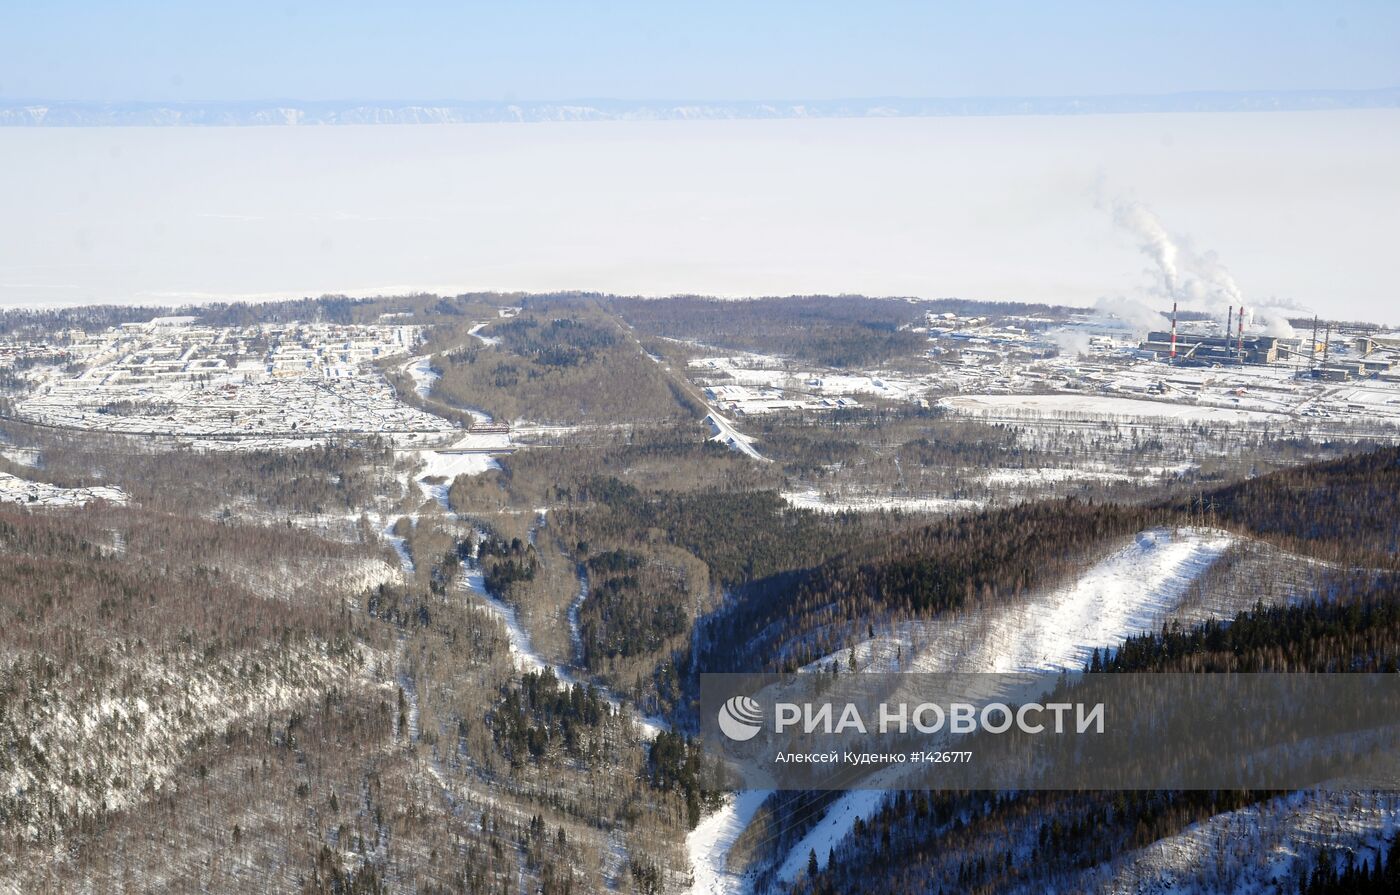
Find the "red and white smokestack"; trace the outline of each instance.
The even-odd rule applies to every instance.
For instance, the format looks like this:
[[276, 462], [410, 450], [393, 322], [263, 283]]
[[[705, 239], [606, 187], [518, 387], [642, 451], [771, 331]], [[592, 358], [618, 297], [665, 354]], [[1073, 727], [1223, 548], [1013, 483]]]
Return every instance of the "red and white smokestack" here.
[[1237, 350], [1241, 364], [1244, 358], [1243, 345], [1243, 320], [1245, 308], [1241, 306], [1238, 318], [1238, 335]]
[[1170, 350], [1170, 359], [1174, 360], [1177, 353], [1176, 349], [1177, 341], [1177, 303], [1174, 301], [1171, 319]]

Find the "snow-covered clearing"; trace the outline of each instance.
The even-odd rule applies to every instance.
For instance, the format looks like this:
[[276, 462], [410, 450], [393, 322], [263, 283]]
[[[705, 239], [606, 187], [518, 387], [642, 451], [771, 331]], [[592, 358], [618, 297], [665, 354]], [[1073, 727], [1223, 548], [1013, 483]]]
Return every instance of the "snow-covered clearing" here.
[[1033, 395], [985, 394], [981, 395], [962, 395], [940, 399], [939, 404], [947, 409], [968, 415], [991, 417], [1014, 416], [1029, 418], [1040, 416], [1077, 416], [1108, 419], [1156, 419], [1183, 422], [1221, 422], [1225, 423], [1278, 421], [1283, 417], [1276, 413], [1119, 397], [1078, 394], [1037, 394]]
[[731, 449], [761, 461], [768, 460], [753, 445], [753, 439], [739, 431], [731, 421], [712, 410], [705, 418], [705, 422], [710, 426], [712, 433], [711, 440], [723, 443]]
[[1167, 466], [1146, 466], [1126, 471], [1072, 467], [993, 468], [982, 477], [986, 485], [1008, 487], [1045, 485], [1079, 481], [1124, 482], [1135, 481], [1147, 478], [1163, 478], [1182, 475], [1194, 468], [1195, 464], [1189, 462]]
[[41, 453], [38, 449], [14, 447], [0, 448], [0, 457], [23, 466], [38, 468], [40, 461]]
[[931, 513], [942, 514], [979, 509], [982, 503], [973, 500], [944, 498], [911, 498], [864, 496], [830, 496], [814, 489], [800, 491], [787, 491], [781, 493], [782, 498], [790, 505], [796, 508], [827, 512], [892, 510], [913, 513]]
[[415, 386], [415, 391], [420, 398], [424, 399], [428, 398], [434, 385], [441, 378], [442, 372], [432, 369], [430, 357], [415, 358], [401, 368], [413, 379]]
[[489, 321], [476, 324], [469, 330], [469, 334], [475, 337], [488, 346], [494, 346], [499, 344], [499, 338], [482, 335], [481, 331], [491, 322]]
[[97, 500], [103, 500], [121, 505], [128, 502], [128, 496], [122, 489], [111, 486], [96, 486], [80, 488], [65, 488], [48, 483], [31, 481], [6, 473], [0, 473], [0, 502], [9, 502], [30, 506], [61, 507], [80, 507]]
[[459, 475], [477, 475], [492, 469], [500, 469], [499, 461], [487, 453], [459, 453], [439, 451], [422, 451], [417, 453], [424, 465], [414, 476], [414, 481], [425, 495], [435, 500], [444, 510], [449, 509], [448, 492], [453, 481]]
[[729, 795], [721, 808], [702, 819], [686, 838], [686, 851], [693, 871], [693, 883], [691, 891], [700, 895], [726, 895], [747, 891], [751, 884], [745, 877], [730, 870], [727, 865], [727, 858], [736, 840], [748, 826], [769, 794], [765, 791], [748, 790]]

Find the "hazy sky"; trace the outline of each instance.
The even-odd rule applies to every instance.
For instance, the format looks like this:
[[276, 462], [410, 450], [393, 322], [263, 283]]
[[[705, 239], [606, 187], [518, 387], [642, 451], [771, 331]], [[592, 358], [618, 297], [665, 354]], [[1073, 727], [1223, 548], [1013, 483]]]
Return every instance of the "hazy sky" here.
[[1115, 223], [1114, 202], [1141, 201], [1190, 252], [1228, 268], [1251, 307], [1280, 303], [1396, 324], [1396, 233], [1400, 233], [1400, 110], [1328, 112], [393, 126], [196, 128], [0, 128], [0, 305], [129, 301], [174, 303], [198, 298], [341, 292], [588, 289], [657, 295], [693, 292], [739, 296], [810, 291], [1051, 301], [1085, 305], [1122, 296], [1166, 308], [1161, 276], [1136, 235]]
[[1011, 2], [965, 3], [845, 2], [604, 2], [390, 3], [239, 0], [229, 3], [6, 1], [0, 29], [0, 99], [97, 100], [389, 99], [542, 100], [573, 98], [666, 99], [825, 99], [849, 97], [1110, 94], [1218, 90], [1393, 87], [1400, 84], [1400, 2]]

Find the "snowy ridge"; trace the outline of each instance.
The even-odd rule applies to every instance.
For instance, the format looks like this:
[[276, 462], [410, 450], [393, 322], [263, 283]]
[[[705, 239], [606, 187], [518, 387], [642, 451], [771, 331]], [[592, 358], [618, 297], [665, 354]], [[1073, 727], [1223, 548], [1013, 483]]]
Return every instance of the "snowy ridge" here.
[[57, 683], [49, 698], [35, 701], [25, 714], [10, 717], [6, 733], [49, 757], [44, 763], [25, 763], [0, 773], [0, 801], [35, 808], [28, 818], [30, 836], [41, 832], [38, 826], [44, 819], [37, 809], [50, 796], [57, 807], [87, 815], [129, 807], [156, 793], [178, 767], [191, 741], [242, 723], [252, 723], [311, 699], [334, 683], [343, 686], [348, 676], [369, 683], [364, 673], [372, 657], [333, 659], [315, 646], [247, 651], [213, 660], [202, 654], [167, 653], [136, 658], [124, 643], [114, 643], [112, 658], [123, 686], [121, 694], [98, 697], [82, 683], [80, 671]]
[[124, 504], [128, 502], [128, 496], [122, 489], [112, 486], [97, 486], [78, 488], [66, 488], [43, 482], [30, 481], [7, 473], [0, 473], [0, 501], [32, 506], [59, 507], [81, 507], [98, 500], [104, 500], [111, 503]]
[[1315, 853], [1323, 847], [1350, 849], [1361, 860], [1373, 861], [1400, 829], [1400, 796], [1386, 792], [1336, 793], [1295, 793], [1210, 818], [1102, 866], [1087, 871], [1070, 886], [1075, 891], [1113, 893], [1149, 893], [1230, 892], [1239, 895], [1268, 895], [1280, 891], [1298, 891], [1297, 875], [1311, 870]]

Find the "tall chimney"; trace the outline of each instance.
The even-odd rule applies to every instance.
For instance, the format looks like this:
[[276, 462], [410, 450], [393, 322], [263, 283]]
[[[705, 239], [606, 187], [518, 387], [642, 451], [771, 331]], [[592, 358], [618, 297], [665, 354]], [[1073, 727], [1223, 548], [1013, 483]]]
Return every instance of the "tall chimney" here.
[[1244, 307], [1241, 306], [1237, 321], [1238, 331], [1237, 351], [1240, 363], [1244, 362], [1243, 341], [1243, 327]]
[[1326, 326], [1324, 339], [1323, 362], [1324, 368], [1328, 362], [1330, 343], [1330, 321]]
[[1176, 347], [1177, 343], [1177, 303], [1174, 301], [1171, 319], [1170, 354], [1170, 359], [1175, 360], [1177, 353]]
[[1314, 325], [1312, 329], [1312, 336], [1310, 342], [1310, 349], [1309, 353], [1310, 359], [1310, 370], [1315, 369], [1316, 363], [1316, 345], [1318, 330], [1318, 318], [1315, 314]]
[[1227, 324], [1225, 328], [1225, 339], [1228, 340], [1232, 331], [1233, 317], [1233, 305], [1231, 305], [1227, 311]]

